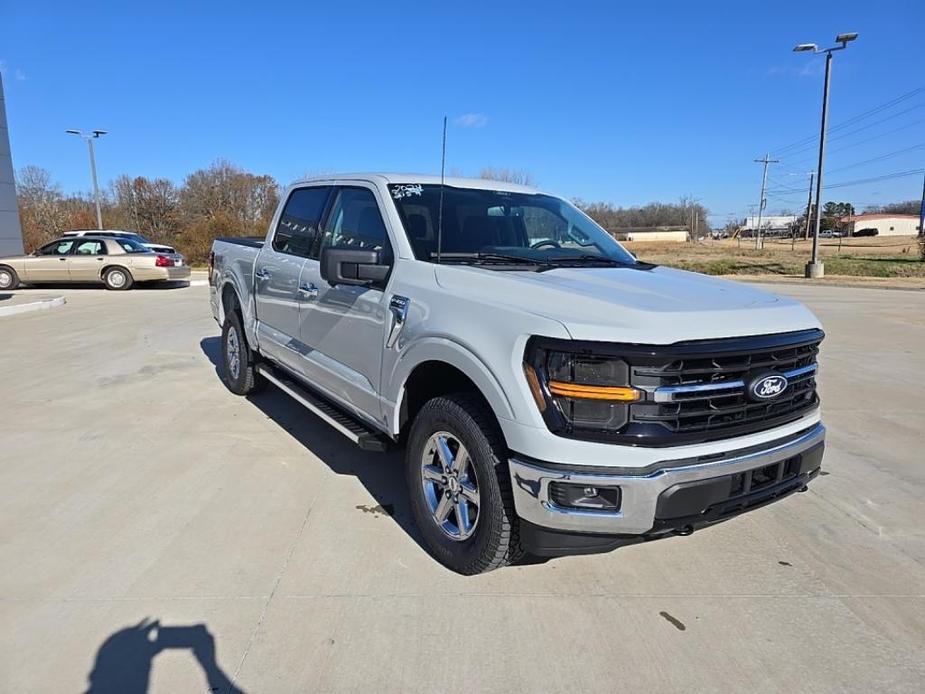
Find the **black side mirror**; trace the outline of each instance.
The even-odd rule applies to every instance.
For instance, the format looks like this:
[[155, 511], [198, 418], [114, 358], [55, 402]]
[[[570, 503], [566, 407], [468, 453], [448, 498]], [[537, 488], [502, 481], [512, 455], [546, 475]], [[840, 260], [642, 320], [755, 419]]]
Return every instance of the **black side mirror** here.
[[321, 277], [332, 286], [339, 284], [365, 286], [384, 282], [388, 275], [391, 268], [390, 264], [384, 262], [379, 251], [336, 247], [326, 247], [321, 250], [320, 263]]

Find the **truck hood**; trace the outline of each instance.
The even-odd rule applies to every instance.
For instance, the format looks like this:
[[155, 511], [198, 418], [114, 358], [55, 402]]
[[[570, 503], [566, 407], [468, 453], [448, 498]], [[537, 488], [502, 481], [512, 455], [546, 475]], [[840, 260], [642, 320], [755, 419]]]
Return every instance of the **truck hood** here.
[[500, 271], [468, 266], [445, 266], [436, 267], [436, 279], [441, 286], [462, 296], [473, 296], [489, 303], [501, 304], [560, 321], [574, 339], [659, 344], [668, 344], [679, 341], [778, 333], [820, 327], [818, 319], [800, 303], [740, 283], [665, 267], [642, 270], [627, 268], [563, 268], [541, 272]]

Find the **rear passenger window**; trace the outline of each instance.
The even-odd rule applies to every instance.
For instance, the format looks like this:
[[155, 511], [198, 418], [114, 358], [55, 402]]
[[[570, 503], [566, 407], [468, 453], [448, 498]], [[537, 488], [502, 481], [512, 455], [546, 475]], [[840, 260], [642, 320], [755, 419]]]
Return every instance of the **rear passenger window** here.
[[369, 189], [344, 187], [339, 189], [327, 221], [322, 245], [380, 251], [386, 259], [391, 257], [391, 248], [383, 220], [375, 197]]
[[330, 187], [313, 187], [294, 189], [287, 201], [282, 213], [274, 235], [272, 244], [275, 251], [310, 258], [319, 234], [319, 225], [330, 189]]
[[105, 244], [101, 241], [95, 240], [88, 240], [79, 242], [75, 251], [75, 255], [101, 255], [106, 254]]

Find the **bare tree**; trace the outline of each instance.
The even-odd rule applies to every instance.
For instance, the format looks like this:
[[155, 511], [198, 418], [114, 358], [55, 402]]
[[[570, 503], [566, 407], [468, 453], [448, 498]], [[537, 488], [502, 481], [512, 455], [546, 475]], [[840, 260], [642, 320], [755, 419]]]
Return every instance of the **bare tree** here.
[[575, 204], [610, 233], [629, 228], [648, 228], [668, 226], [695, 227], [705, 232], [710, 228], [707, 221], [708, 209], [698, 202], [690, 198], [684, 197], [677, 203], [663, 203], [655, 202], [642, 206], [623, 207], [604, 202], [589, 203], [581, 200], [574, 200]]
[[112, 185], [116, 217], [122, 222], [121, 226], [133, 229], [150, 236], [157, 241], [169, 243], [177, 230], [180, 215], [179, 200], [179, 192], [172, 182], [164, 178], [150, 179], [143, 177], [132, 178], [124, 175], [116, 178]]
[[524, 170], [517, 170], [505, 168], [501, 168], [485, 167], [480, 170], [479, 177], [483, 179], [507, 182], [529, 186], [533, 186], [537, 183], [531, 173]]
[[869, 206], [865, 208], [864, 213], [906, 214], [915, 215], [919, 214], [921, 204], [921, 200], [910, 200], [908, 201], [890, 203], [878, 206]]
[[18, 203], [23, 229], [24, 238], [27, 248], [32, 248], [52, 240], [67, 228], [68, 218], [64, 197], [59, 186], [52, 181], [50, 172], [37, 166], [26, 166], [17, 171], [16, 184]]

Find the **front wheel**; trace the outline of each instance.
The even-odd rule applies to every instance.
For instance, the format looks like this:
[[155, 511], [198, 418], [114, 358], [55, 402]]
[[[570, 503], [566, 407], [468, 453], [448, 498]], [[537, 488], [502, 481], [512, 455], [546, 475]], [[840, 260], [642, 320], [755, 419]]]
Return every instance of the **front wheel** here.
[[19, 286], [20, 282], [17, 273], [12, 268], [5, 266], [0, 266], [0, 290], [14, 290]]
[[444, 565], [460, 574], [471, 575], [486, 572], [513, 562], [523, 554], [502, 435], [491, 411], [480, 397], [466, 393], [435, 397], [423, 406], [413, 423], [406, 453], [406, 476], [412, 510], [429, 552]]

